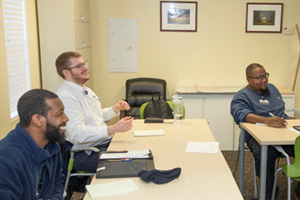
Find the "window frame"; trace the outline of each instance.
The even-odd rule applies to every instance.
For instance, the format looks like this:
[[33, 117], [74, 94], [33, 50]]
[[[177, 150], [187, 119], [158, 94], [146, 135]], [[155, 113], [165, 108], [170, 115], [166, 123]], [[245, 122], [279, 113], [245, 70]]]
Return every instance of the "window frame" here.
[[27, 23], [26, 13], [25, 0], [2, 0], [1, 2], [3, 26], [5, 45], [5, 53], [7, 70], [7, 74], [9, 95], [10, 119], [12, 120], [18, 117], [17, 108], [17, 103], [19, 98], [26, 92], [31, 89], [30, 73], [29, 56], [28, 36]]

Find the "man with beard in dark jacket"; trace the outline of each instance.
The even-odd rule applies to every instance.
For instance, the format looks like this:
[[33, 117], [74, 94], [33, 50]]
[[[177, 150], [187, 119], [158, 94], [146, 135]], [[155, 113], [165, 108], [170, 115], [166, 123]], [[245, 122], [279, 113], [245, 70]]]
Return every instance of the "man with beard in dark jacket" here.
[[40, 89], [27, 91], [18, 101], [18, 112], [20, 120], [15, 129], [10, 132], [5, 138], [0, 141], [0, 199], [43, 199], [60, 200], [63, 198], [64, 178], [62, 171], [62, 160], [60, 152], [60, 147], [56, 142], [63, 141], [66, 123], [69, 119], [64, 112], [64, 107], [57, 95], [49, 91]]

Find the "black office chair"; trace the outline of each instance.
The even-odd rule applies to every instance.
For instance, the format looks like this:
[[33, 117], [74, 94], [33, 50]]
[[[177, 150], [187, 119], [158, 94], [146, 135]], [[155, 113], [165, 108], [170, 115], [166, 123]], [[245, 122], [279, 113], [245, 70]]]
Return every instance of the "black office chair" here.
[[135, 78], [131, 79], [126, 80], [126, 100], [129, 105], [131, 106], [130, 110], [120, 114], [121, 117], [126, 116], [131, 116], [135, 118], [136, 119], [140, 119], [140, 106], [146, 102], [148, 102], [152, 100], [153, 95], [157, 94], [162, 98], [160, 99], [166, 100], [166, 88], [167, 84], [165, 80], [161, 79], [153, 78]]

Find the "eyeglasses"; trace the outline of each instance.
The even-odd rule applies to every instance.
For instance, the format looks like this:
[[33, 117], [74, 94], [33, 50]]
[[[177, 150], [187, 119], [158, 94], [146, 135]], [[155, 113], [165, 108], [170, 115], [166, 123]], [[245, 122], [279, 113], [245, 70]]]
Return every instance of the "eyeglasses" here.
[[75, 66], [67, 68], [64, 69], [69, 70], [71, 70], [75, 68], [81, 69], [82, 68], [89, 65], [88, 64], [87, 62], [83, 62], [85, 63], [81, 63]]
[[271, 74], [267, 73], [265, 75], [261, 75], [256, 77], [247, 76], [250, 78], [256, 79], [259, 80], [263, 80], [263, 78], [269, 78], [269, 75]]

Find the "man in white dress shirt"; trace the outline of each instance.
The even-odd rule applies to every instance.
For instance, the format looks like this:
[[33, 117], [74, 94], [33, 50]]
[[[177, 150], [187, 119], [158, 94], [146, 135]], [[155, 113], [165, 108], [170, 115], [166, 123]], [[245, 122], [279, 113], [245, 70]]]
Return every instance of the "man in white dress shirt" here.
[[[129, 110], [130, 106], [124, 101], [120, 101], [111, 107], [102, 109], [98, 96], [89, 88], [84, 85], [90, 78], [88, 74], [88, 68], [85, 61], [79, 53], [73, 52], [64, 52], [56, 59], [56, 66], [58, 74], [64, 79], [64, 83], [60, 87], [57, 92], [57, 94], [65, 106], [65, 112], [70, 120], [67, 124], [66, 135], [66, 140], [75, 145], [77, 144], [92, 143], [101, 150], [105, 150], [110, 142], [110, 139], [115, 133], [129, 131], [132, 127], [132, 123], [133, 119], [130, 117], [123, 118], [113, 125], [107, 126], [105, 123], [114, 117], [119, 114], [120, 110]], [[74, 166], [74, 170], [96, 171], [98, 160], [98, 155], [94, 153], [88, 154], [84, 152], [80, 154], [76, 154]], [[102, 141], [100, 146], [98, 141]]]

